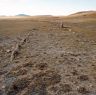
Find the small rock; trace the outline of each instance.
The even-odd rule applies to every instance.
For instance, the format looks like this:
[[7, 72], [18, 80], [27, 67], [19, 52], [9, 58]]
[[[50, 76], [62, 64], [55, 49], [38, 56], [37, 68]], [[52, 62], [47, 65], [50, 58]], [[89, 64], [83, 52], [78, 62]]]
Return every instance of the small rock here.
[[8, 50], [5, 51], [8, 53], [10, 53], [12, 51], [8, 49]]
[[2, 89], [5, 89], [5, 86], [3, 84]]

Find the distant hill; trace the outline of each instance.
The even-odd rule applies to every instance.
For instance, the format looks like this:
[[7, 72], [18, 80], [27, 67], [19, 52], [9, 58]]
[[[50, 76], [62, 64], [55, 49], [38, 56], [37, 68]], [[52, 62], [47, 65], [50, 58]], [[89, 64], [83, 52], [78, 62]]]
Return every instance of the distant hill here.
[[23, 14], [19, 14], [17, 15], [15, 16], [29, 16], [31, 15]]
[[54, 17], [51, 15], [35, 15], [35, 17], [42, 17], [40, 18], [45, 17]]
[[96, 11], [80, 11], [82, 12], [78, 12], [70, 15], [68, 16], [77, 17], [96, 17]]
[[49, 17], [53, 15], [36, 15], [39, 16], [45, 16]]

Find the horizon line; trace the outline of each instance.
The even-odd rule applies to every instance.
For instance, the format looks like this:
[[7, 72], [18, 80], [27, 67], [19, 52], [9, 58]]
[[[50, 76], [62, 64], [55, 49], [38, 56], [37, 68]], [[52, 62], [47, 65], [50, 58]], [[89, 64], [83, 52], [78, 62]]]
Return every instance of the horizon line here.
[[58, 15], [46, 14], [42, 14], [34, 15], [36, 14], [33, 15], [25, 13], [20, 13], [13, 15], [2, 15], [4, 14], [0, 15], [1, 16], [5, 16], [6, 17], [10, 16], [14, 17], [15, 16], [20, 16], [18, 15], [22, 16], [20, 15], [24, 16], [22, 15], [27, 16], [69, 16], [69, 15], [81, 12], [96, 12], [96, 10], [83, 10], [85, 11], [80, 11], [74, 12], [67, 14], [63, 15], [62, 13], [62, 15]]

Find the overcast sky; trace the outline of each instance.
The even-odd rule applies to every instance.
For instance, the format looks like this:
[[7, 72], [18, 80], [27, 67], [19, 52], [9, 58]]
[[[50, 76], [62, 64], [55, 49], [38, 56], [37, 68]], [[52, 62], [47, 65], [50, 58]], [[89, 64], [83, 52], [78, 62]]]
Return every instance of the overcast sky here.
[[96, 10], [96, 0], [0, 0], [0, 15], [14, 15], [21, 14], [36, 15], [67, 15], [75, 12], [82, 11], [92, 10]]

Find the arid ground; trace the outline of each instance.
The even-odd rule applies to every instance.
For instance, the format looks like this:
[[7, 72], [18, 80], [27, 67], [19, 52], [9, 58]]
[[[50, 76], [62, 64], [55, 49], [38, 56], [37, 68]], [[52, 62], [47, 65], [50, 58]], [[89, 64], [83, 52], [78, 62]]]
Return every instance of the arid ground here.
[[71, 15], [67, 17], [55, 17], [51, 16], [21, 17], [1, 17], [0, 20], [0, 95], [96, 95], [96, 13], [90, 13], [89, 15], [87, 14], [79, 15], [81, 14], [75, 15]]

